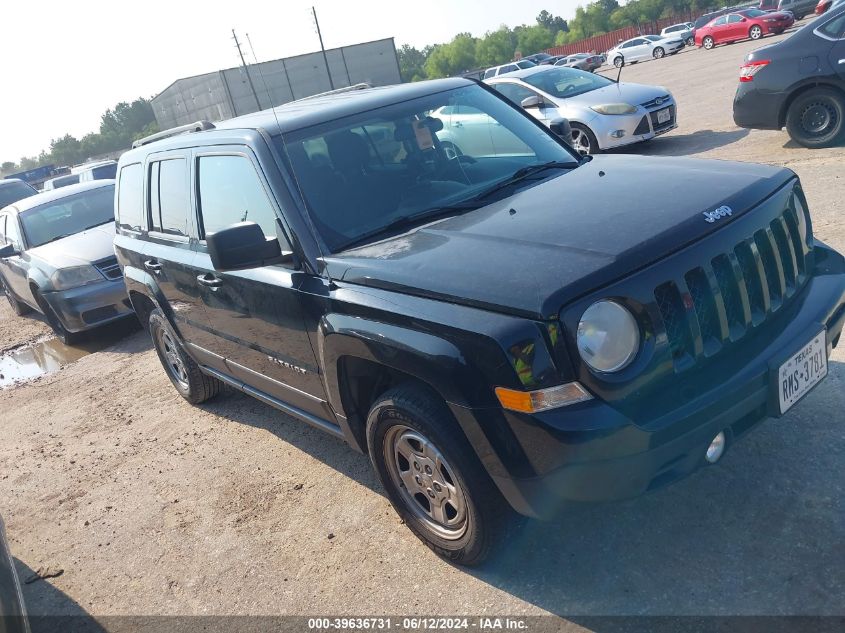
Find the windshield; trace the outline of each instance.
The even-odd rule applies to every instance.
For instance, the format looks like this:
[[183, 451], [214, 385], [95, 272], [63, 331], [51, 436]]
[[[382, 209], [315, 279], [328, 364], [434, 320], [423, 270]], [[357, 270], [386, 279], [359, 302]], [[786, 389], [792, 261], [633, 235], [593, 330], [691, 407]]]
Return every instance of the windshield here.
[[[365, 112], [286, 135], [275, 139], [281, 152], [288, 159], [315, 226], [334, 253], [409, 217], [452, 209], [456, 213], [494, 201], [493, 196], [473, 200], [501, 182], [508, 181], [520, 168], [560, 161], [574, 168], [578, 163], [574, 154], [514, 107], [482, 87], [475, 85], [443, 92]], [[550, 169], [521, 184], [526, 186], [566, 172], [559, 169]]]
[[527, 83], [541, 90], [554, 97], [565, 98], [577, 96], [612, 84], [613, 82], [605, 77], [581, 70], [560, 66], [522, 78]]
[[31, 186], [23, 182], [11, 182], [7, 184], [5, 183], [0, 184], [0, 209], [17, 201], [33, 195], [37, 193]]
[[65, 197], [20, 213], [20, 220], [30, 249], [105, 223], [114, 222], [114, 186], [110, 185]]

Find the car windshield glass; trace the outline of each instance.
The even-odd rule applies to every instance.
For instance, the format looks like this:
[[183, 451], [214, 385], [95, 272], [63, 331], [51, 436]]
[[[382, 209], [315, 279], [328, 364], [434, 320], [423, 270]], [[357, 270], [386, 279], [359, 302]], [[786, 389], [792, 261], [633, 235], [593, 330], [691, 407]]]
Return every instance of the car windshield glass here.
[[752, 9], [744, 11], [740, 14], [750, 18], [754, 18], [763, 16], [767, 14], [766, 12], [758, 9]]
[[32, 187], [22, 182], [11, 182], [10, 184], [0, 184], [0, 209], [17, 201], [37, 193]]
[[[277, 145], [290, 164], [313, 223], [333, 252], [383, 236], [410, 219], [421, 221], [439, 215], [460, 213], [495, 201], [494, 195], [474, 199], [512, 177], [520, 169], [546, 163], [564, 163], [576, 168], [579, 158], [522, 112], [481, 86], [471, 85], [371, 110], [275, 138]], [[502, 196], [517, 188], [566, 173], [566, 169], [544, 169], [502, 190]]]
[[541, 90], [554, 97], [565, 98], [577, 96], [612, 84], [612, 81], [602, 76], [572, 68], [560, 67], [553, 67], [546, 71], [541, 72], [522, 78], [525, 82]]
[[649, 36], [645, 36], [645, 38], [650, 40], [653, 41], [658, 41], [662, 39], [660, 36], [652, 35], [647, 35]]
[[114, 221], [114, 186], [106, 186], [64, 197], [34, 208], [21, 212], [20, 219], [29, 247], [33, 248], [83, 231], [93, 227]]

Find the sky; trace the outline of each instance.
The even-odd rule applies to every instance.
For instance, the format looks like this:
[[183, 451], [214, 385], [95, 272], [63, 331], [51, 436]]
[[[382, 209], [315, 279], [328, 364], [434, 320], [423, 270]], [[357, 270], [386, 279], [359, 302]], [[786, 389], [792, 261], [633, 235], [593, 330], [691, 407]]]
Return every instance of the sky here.
[[[98, 129], [102, 112], [120, 102], [154, 96], [178, 78], [236, 66], [239, 61], [231, 32], [234, 28], [244, 45], [248, 33], [258, 60], [263, 61], [320, 50], [310, 10], [315, 5], [326, 49], [394, 36], [397, 46], [406, 43], [419, 47], [448, 41], [460, 31], [479, 36], [502, 25], [531, 24], [542, 9], [570, 19], [581, 0], [432, 0], [410, 2], [405, 0], [236, 0], [222, 3], [216, 0], [147, 0], [143, 2], [43, 0], [37, 3], [20, 0], [5, 0], [0, 21], [0, 58], [3, 62], [0, 102], [0, 161], [18, 161], [23, 156], [33, 156], [48, 148], [51, 140], [69, 133], [79, 138]], [[248, 63], [253, 61], [248, 44], [244, 50]]]

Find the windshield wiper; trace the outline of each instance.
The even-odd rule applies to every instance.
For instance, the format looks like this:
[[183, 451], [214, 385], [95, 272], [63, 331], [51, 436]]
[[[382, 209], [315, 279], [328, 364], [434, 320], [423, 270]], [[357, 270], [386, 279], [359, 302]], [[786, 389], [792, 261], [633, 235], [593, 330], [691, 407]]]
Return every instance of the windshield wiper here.
[[453, 215], [458, 212], [477, 209], [484, 203], [472, 201], [475, 199], [465, 202], [428, 209], [412, 214], [400, 217], [379, 228], [359, 236], [350, 241], [345, 243], [338, 248], [337, 252], [353, 248], [370, 241], [380, 235], [384, 235], [411, 228], [425, 222]]
[[553, 161], [550, 162], [526, 166], [517, 170], [509, 177], [477, 195], [473, 200], [481, 200], [487, 197], [526, 179], [535, 174], [551, 169], [575, 169], [580, 163]]

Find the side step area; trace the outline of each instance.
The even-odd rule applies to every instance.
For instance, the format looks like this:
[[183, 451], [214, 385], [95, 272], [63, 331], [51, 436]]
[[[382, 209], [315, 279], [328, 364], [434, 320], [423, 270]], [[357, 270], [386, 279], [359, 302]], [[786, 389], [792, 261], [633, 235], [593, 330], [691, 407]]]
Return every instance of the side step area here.
[[205, 373], [236, 389], [245, 393], [287, 414], [342, 440], [346, 440], [339, 426], [284, 402], [210, 367], [202, 365], [200, 369]]

